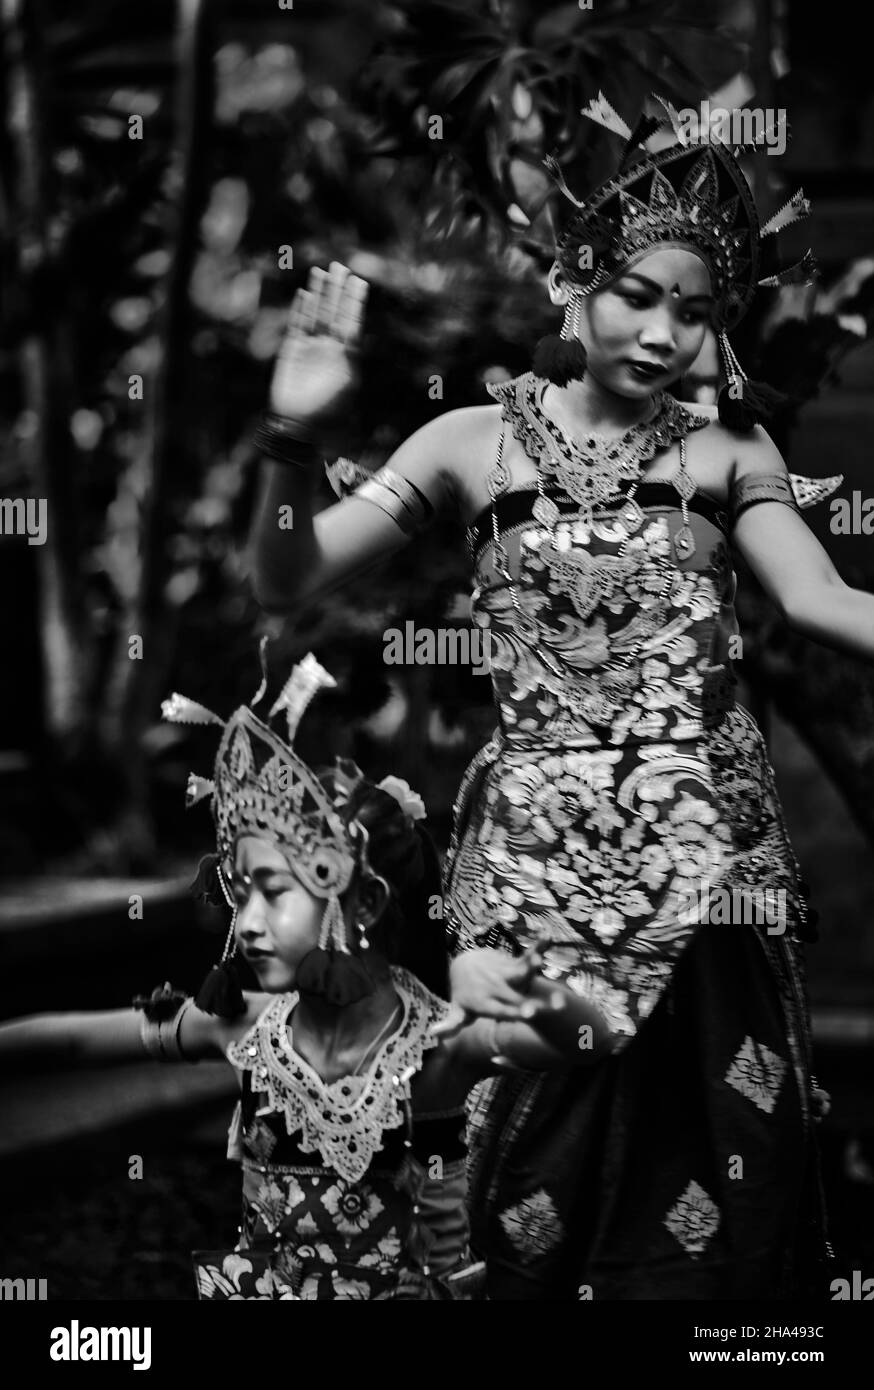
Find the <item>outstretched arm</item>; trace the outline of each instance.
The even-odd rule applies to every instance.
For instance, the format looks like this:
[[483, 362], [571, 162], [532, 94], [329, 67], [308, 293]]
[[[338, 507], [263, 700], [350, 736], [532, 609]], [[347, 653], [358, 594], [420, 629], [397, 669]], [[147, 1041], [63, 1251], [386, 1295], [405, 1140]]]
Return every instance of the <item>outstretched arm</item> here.
[[[163, 1051], [165, 1060], [195, 1061], [222, 1056], [229, 1041], [243, 1034], [264, 1007], [267, 998], [260, 994], [246, 994], [247, 1013], [230, 1023], [202, 1012], [189, 999], [182, 1007], [183, 1012], [162, 1024], [165, 1047], [161, 1048], [152, 1024], [152, 1048], [143, 1036], [150, 1026], [142, 1012], [133, 1008], [104, 1011], [37, 1014], [0, 1024], [0, 1071], [8, 1073], [51, 1066], [70, 1067], [109, 1066], [142, 1059], [146, 1054], [156, 1057]], [[178, 1056], [172, 1044], [178, 1042]]]
[[[824, 644], [874, 661], [874, 594], [846, 585], [827, 553], [794, 509], [780, 502], [763, 502], [749, 507], [738, 517], [734, 530], [734, 542], [787, 622], [797, 631]], [[778, 474], [789, 478], [783, 459], [764, 431], [760, 430], [740, 457], [735, 481]]]

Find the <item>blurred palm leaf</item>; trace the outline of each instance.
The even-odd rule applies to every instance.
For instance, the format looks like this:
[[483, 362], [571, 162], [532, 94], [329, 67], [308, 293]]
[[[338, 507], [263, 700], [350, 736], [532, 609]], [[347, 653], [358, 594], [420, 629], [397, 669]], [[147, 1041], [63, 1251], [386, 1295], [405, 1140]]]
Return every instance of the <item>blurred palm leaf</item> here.
[[[544, 4], [531, 0], [403, 0], [392, 6], [382, 42], [366, 77], [366, 87], [384, 121], [378, 146], [383, 153], [428, 155], [432, 166], [451, 165], [457, 176], [457, 193], [473, 216], [495, 217], [504, 225], [513, 224], [512, 207], [522, 202], [526, 215], [536, 214], [550, 186], [544, 176], [532, 202], [530, 179], [526, 180], [528, 197], [520, 188], [514, 165], [538, 167], [545, 152], [555, 152], [572, 175], [591, 176], [591, 125], [578, 113], [602, 87], [632, 126], [638, 109], [654, 88], [681, 105], [700, 98], [739, 69], [742, 49], [729, 32], [715, 31], [712, 14], [702, 24], [699, 4], [683, 0], [634, 5], [625, 0], [600, 0], [591, 12], [567, 3]], [[428, 118], [439, 116], [443, 123], [442, 139], [429, 134]]]

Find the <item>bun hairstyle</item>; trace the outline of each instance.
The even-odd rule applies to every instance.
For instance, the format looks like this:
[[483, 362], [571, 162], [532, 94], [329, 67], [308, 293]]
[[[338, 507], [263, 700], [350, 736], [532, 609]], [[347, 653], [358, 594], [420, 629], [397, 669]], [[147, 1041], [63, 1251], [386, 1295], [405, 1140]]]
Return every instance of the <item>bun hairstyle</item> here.
[[[395, 797], [366, 779], [361, 779], [337, 810], [347, 824], [356, 820], [367, 832], [367, 861], [373, 873], [385, 879], [391, 892], [381, 919], [367, 929], [371, 943], [393, 963], [409, 970], [433, 993], [448, 999], [448, 959], [442, 905], [442, 883], [439, 856], [428, 832], [402, 809]], [[331, 792], [334, 788], [334, 769], [319, 771], [320, 782]]]

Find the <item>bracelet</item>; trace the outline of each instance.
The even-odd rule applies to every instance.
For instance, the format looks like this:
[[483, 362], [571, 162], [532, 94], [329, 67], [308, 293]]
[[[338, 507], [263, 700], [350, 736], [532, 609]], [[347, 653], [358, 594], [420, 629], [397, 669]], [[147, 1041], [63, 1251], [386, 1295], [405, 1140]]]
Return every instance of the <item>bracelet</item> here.
[[358, 487], [352, 495], [361, 500], [377, 506], [391, 518], [405, 534], [412, 535], [426, 527], [433, 513], [432, 505], [422, 492], [413, 484], [389, 468], [383, 467], [371, 478]]
[[255, 430], [254, 441], [260, 452], [280, 463], [304, 469], [314, 464], [318, 456], [313, 430], [301, 422], [265, 411]]
[[180, 1061], [191, 1062], [197, 1060], [187, 1056], [182, 1049], [179, 1036], [182, 1020], [193, 1003], [193, 998], [187, 997], [173, 1018], [152, 1019], [144, 1010], [141, 1020], [140, 1035], [144, 1050], [156, 1060], [164, 1063]]
[[306, 443], [314, 443], [316, 436], [312, 427], [294, 417], [281, 416], [275, 412], [268, 410], [262, 413], [262, 422], [285, 437], [296, 439]]

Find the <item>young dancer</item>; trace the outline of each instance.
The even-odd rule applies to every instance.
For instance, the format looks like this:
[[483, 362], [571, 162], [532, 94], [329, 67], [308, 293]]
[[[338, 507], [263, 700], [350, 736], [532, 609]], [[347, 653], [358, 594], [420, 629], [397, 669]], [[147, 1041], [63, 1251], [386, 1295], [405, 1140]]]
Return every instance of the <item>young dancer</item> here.
[[[160, 1061], [183, 1063], [224, 1055], [238, 1074], [242, 1093], [231, 1128], [229, 1154], [242, 1164], [244, 1205], [235, 1249], [195, 1254], [198, 1293], [203, 1299], [428, 1299], [472, 1296], [481, 1268], [469, 1253], [465, 1190], [464, 1100], [475, 1081], [510, 1063], [534, 1068], [592, 1061], [611, 1041], [599, 1011], [536, 978], [539, 961], [512, 962], [498, 951], [475, 952], [454, 967], [455, 1007], [447, 1004], [448, 960], [443, 936], [439, 863], [422, 825], [423, 803], [404, 783], [390, 776], [376, 787], [348, 760], [315, 774], [291, 747], [299, 720], [314, 691], [333, 682], [310, 655], [295, 669], [269, 714], [287, 716], [287, 742], [245, 705], [225, 724], [212, 781], [191, 776], [189, 804], [211, 795], [218, 852], [202, 869], [201, 883], [224, 896], [235, 911], [221, 964], [213, 968], [195, 1002], [167, 986], [132, 1010], [39, 1016], [0, 1025], [0, 1058], [10, 1067], [35, 1058], [87, 1065], [131, 1060], [146, 1051]], [[166, 717], [182, 723], [223, 725], [218, 716], [176, 694], [165, 705]], [[232, 971], [238, 949], [257, 977], [258, 991], [243, 994]]]

